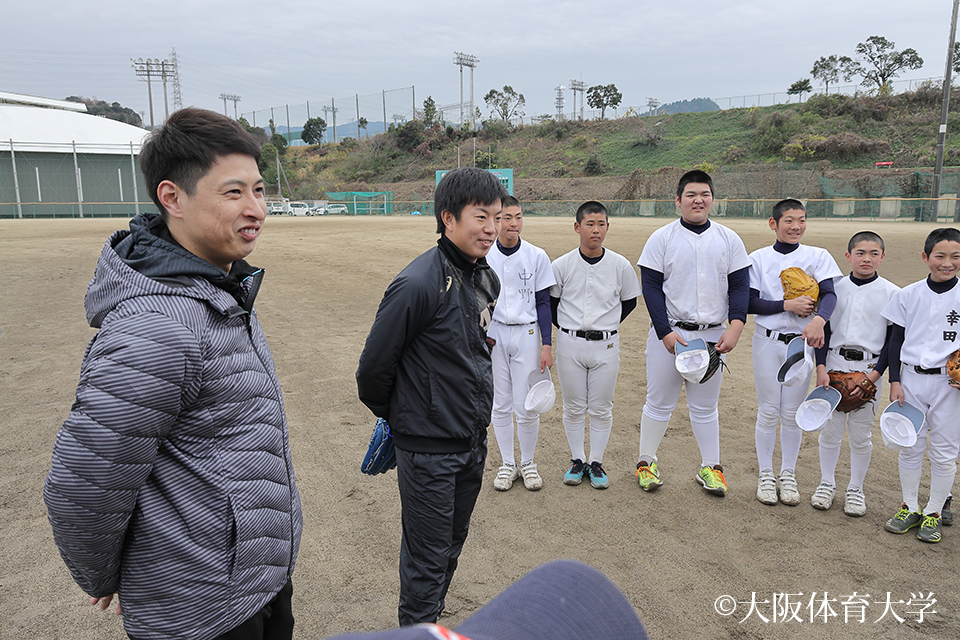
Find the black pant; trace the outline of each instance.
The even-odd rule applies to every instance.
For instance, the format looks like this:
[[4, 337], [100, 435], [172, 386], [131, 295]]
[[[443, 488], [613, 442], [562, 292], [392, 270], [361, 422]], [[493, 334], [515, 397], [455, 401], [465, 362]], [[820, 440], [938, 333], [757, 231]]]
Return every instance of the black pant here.
[[436, 621], [444, 606], [444, 601], [468, 532], [469, 522], [481, 488], [487, 446], [485, 440], [472, 451], [448, 454], [434, 454], [416, 453], [397, 449], [398, 485], [401, 499], [402, 533], [399, 568], [400, 578], [399, 621], [401, 626]]
[[[212, 640], [290, 640], [293, 634], [294, 620], [291, 603], [292, 595], [292, 581], [288, 581], [278, 594], [251, 617], [236, 627], [218, 636]], [[136, 640], [133, 636], [129, 636], [132, 640]]]

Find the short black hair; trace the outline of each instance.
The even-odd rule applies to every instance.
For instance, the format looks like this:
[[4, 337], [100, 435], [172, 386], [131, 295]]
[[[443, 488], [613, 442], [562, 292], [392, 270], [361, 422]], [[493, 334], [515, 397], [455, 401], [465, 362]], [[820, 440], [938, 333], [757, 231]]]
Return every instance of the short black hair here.
[[940, 242], [945, 241], [960, 242], [960, 230], [950, 227], [936, 229], [930, 232], [927, 237], [924, 244], [924, 253], [929, 257], [935, 246]]
[[504, 208], [509, 207], [520, 207], [521, 205], [518, 199], [511, 195], [506, 195], [502, 200], [502, 205]]
[[176, 111], [160, 126], [150, 133], [140, 152], [139, 162], [147, 188], [163, 219], [167, 220], [167, 212], [159, 199], [157, 191], [160, 183], [168, 180], [184, 190], [188, 195], [193, 195], [198, 182], [222, 156], [237, 154], [251, 156], [259, 164], [261, 155], [259, 144], [240, 124], [217, 112], [190, 107]]
[[847, 253], [852, 252], [856, 245], [861, 242], [874, 242], [879, 244], [882, 251], [885, 251], [884, 241], [880, 235], [872, 231], [862, 231], [853, 235], [848, 242]]
[[489, 205], [505, 199], [508, 195], [500, 180], [489, 171], [475, 167], [464, 167], [449, 171], [443, 176], [435, 189], [434, 202], [434, 210], [437, 223], [437, 233], [445, 234], [445, 227], [442, 217], [443, 211], [449, 211], [458, 222], [464, 207], [471, 204]]
[[786, 211], [793, 210], [806, 211], [804, 205], [797, 199], [788, 198], [780, 201], [773, 206], [772, 217], [777, 223], [781, 218]]
[[682, 175], [678, 183], [676, 194], [677, 197], [681, 197], [685, 187], [690, 183], [697, 183], [708, 184], [712, 196], [714, 192], [714, 188], [712, 178], [705, 171], [699, 170], [691, 170]]
[[601, 213], [608, 217], [607, 211], [603, 204], [597, 201], [587, 201], [578, 207], [576, 214], [576, 222], [580, 223], [585, 215], [596, 213]]

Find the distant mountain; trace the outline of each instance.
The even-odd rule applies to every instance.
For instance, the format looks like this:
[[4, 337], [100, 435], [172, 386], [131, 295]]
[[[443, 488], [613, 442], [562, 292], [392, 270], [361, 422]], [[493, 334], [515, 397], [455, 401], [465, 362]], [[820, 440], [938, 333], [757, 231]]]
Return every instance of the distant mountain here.
[[689, 113], [693, 113], [715, 111], [720, 111], [719, 105], [709, 98], [695, 98], [697, 99], [679, 101], [659, 106], [657, 111], [666, 114]]

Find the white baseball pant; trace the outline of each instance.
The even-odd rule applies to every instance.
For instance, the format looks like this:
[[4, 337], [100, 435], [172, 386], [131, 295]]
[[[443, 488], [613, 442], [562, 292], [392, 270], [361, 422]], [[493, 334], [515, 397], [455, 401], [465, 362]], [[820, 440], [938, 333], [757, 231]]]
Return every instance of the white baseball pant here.
[[773, 471], [773, 455], [776, 442], [777, 423], [780, 423], [781, 472], [785, 470], [795, 471], [796, 464], [802, 439], [802, 431], [796, 423], [796, 411], [809, 392], [810, 374], [792, 386], [782, 385], [777, 378], [777, 374], [786, 357], [787, 344], [761, 334], [763, 330], [759, 327], [752, 340], [754, 376], [758, 406], [755, 434], [759, 471]]
[[[571, 457], [589, 463], [602, 461], [612, 428], [612, 409], [620, 362], [619, 349], [619, 333], [603, 341], [590, 341], [557, 331], [556, 365], [563, 399], [563, 424], [571, 451]], [[585, 436], [586, 414], [590, 414], [590, 454], [588, 459], [585, 454]]]
[[524, 403], [528, 388], [528, 378], [533, 371], [539, 371], [541, 343], [539, 330], [536, 323], [520, 325], [509, 325], [493, 320], [487, 334], [496, 341], [491, 354], [494, 383], [494, 397], [491, 421], [503, 463], [515, 465], [513, 416], [516, 415], [517, 438], [520, 443], [521, 463], [533, 461], [540, 425], [540, 414], [526, 411]]

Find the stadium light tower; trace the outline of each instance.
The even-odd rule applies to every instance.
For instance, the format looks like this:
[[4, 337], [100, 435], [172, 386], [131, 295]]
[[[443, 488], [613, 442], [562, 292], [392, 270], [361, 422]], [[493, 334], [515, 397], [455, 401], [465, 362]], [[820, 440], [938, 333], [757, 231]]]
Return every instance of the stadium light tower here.
[[239, 95], [228, 93], [222, 93], [218, 96], [224, 101], [224, 116], [228, 115], [227, 112], [227, 108], [226, 104], [228, 100], [233, 101], [235, 109], [235, 120], [238, 120], [237, 103], [241, 100], [241, 96]]
[[580, 120], [583, 120], [584, 114], [584, 93], [586, 89], [586, 85], [585, 81], [572, 79], [570, 82], [570, 88], [574, 95], [574, 112], [576, 111], [577, 99], [577, 93], [580, 92]]
[[455, 55], [454, 64], [460, 67], [460, 125], [462, 126], [464, 118], [463, 109], [464, 98], [463, 91], [463, 66], [470, 67], [470, 111], [471, 129], [475, 129], [474, 87], [474, 69], [479, 62], [479, 58], [475, 56], [454, 51]]
[[160, 62], [148, 58], [145, 62], [141, 57], [135, 60], [131, 58], [131, 64], [136, 75], [146, 81], [148, 86], [148, 96], [150, 116], [150, 125], [152, 130], [155, 126], [153, 105], [152, 98], [152, 78], [159, 76], [159, 69], [153, 66]]

